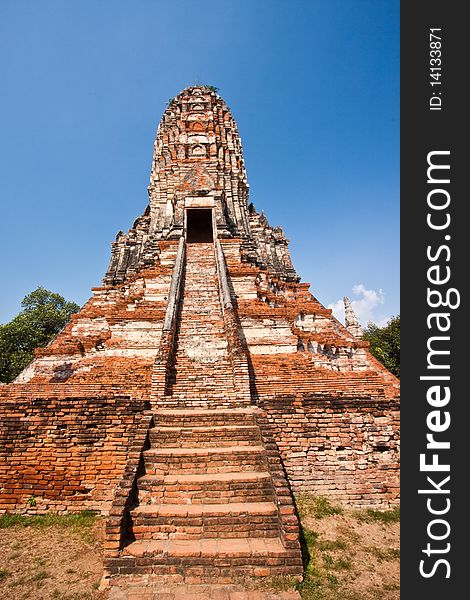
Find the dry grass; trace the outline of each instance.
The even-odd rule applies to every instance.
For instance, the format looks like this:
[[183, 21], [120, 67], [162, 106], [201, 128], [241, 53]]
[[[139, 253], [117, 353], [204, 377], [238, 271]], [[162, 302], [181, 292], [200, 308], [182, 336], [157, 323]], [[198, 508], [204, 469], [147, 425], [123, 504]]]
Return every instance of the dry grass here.
[[304, 581], [298, 586], [303, 600], [399, 600], [399, 510], [388, 511], [343, 509], [330, 503], [327, 499], [305, 494], [296, 498], [297, 505], [303, 529], [303, 549], [305, 569]]
[[[399, 511], [349, 510], [331, 504], [327, 499], [306, 494], [296, 498], [302, 524], [305, 571], [304, 581], [299, 585], [290, 578], [276, 578], [269, 582], [271, 588], [283, 591], [297, 586], [304, 600], [399, 600]], [[103, 570], [101, 548], [104, 520], [88, 512], [77, 515], [58, 516], [53, 514], [41, 516], [3, 515], [0, 520], [3, 538], [0, 548], [0, 591], [11, 600], [103, 600], [107, 595], [97, 590]]]
[[2, 544], [0, 548], [0, 591], [10, 600], [25, 600], [34, 598], [36, 600], [102, 600], [105, 596], [97, 590], [103, 569], [101, 546], [103, 520], [95, 517], [92, 513], [85, 512], [75, 515], [66, 515], [62, 516], [51, 514], [36, 516], [14, 515], [4, 515], [0, 517], [0, 528], [2, 532]]

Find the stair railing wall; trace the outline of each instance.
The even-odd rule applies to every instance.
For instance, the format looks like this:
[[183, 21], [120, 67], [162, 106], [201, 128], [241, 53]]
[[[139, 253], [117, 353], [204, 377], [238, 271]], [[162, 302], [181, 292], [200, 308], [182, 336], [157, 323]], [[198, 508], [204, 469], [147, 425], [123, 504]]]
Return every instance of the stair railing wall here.
[[221, 301], [225, 331], [227, 336], [228, 346], [232, 364], [235, 390], [236, 388], [239, 400], [251, 404], [251, 397], [249, 371], [247, 354], [247, 350], [242, 343], [239, 333], [238, 321], [233, 305], [228, 277], [228, 272], [222, 245], [219, 239], [215, 239], [214, 247], [219, 283], [219, 290]]
[[164, 397], [166, 393], [168, 379], [173, 359], [177, 325], [177, 314], [182, 292], [186, 250], [184, 237], [180, 237], [178, 245], [178, 249], [170, 285], [167, 307], [159, 349], [154, 363], [152, 375], [152, 404], [157, 406], [164, 403]]

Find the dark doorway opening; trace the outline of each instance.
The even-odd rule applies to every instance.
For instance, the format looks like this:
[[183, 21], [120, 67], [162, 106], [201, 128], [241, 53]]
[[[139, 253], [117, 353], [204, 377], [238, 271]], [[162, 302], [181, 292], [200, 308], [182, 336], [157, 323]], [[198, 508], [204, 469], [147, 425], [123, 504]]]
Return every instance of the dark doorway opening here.
[[212, 214], [212, 209], [187, 209], [187, 232], [186, 239], [188, 243], [207, 243], [213, 241]]

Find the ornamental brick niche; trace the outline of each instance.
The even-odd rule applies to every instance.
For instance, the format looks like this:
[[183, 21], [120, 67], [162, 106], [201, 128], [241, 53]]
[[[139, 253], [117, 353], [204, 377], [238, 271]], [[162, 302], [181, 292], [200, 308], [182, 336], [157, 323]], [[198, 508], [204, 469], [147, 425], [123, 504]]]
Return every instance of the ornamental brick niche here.
[[224, 101], [211, 89], [199, 86], [185, 89], [169, 103], [157, 130], [149, 189], [149, 205], [127, 233], [119, 232], [111, 250], [111, 259], [101, 287], [48, 346], [37, 350], [33, 361], [12, 384], [0, 386], [0, 512], [28, 512], [96, 510], [108, 516], [106, 532], [106, 575], [111, 583], [130, 576], [172, 582], [198, 580], [223, 581], [283, 574], [302, 576], [298, 523], [291, 493], [309, 491], [355, 506], [387, 507], [398, 501], [399, 381], [371, 356], [349, 305], [347, 329], [310, 292], [293, 267], [283, 229], [273, 226], [248, 203], [248, 187], [241, 143], [233, 116]]

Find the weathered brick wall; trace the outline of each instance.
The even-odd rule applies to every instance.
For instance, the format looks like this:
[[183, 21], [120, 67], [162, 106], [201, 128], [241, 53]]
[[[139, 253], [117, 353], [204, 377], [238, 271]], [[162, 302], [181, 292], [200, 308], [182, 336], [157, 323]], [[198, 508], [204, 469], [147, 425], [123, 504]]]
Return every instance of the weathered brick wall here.
[[329, 497], [343, 503], [355, 506], [377, 506], [384, 507], [397, 504], [399, 495], [399, 399], [371, 398], [337, 398], [317, 396], [287, 395], [283, 396], [261, 396], [258, 403], [266, 412], [292, 488], [295, 493], [308, 492]]
[[[111, 504], [115, 489], [121, 480], [131, 448], [132, 441], [145, 419], [144, 412], [148, 407], [147, 402], [126, 397], [45, 397], [30, 399], [19, 398], [0, 403], [0, 512], [13, 511], [41, 512], [50, 509], [61, 512], [89, 509], [107, 512]], [[27, 502], [35, 496], [35, 506]]]

